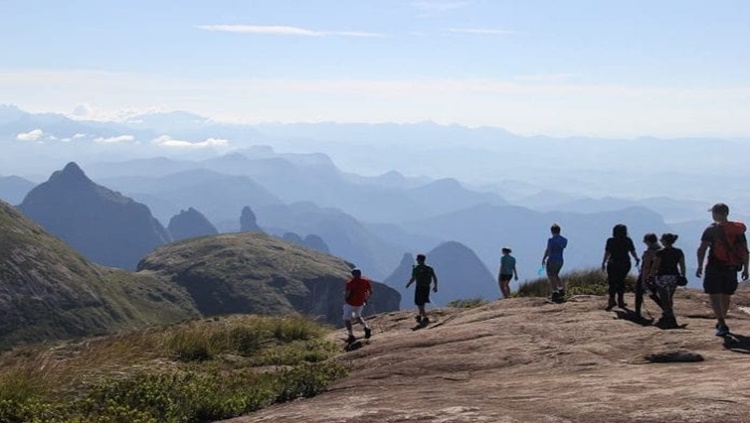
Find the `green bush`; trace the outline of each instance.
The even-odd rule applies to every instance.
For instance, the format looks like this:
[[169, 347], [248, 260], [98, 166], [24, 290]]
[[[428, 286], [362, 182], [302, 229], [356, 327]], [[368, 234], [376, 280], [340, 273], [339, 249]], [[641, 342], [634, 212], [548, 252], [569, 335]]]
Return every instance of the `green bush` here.
[[488, 303], [484, 298], [478, 297], [477, 298], [465, 299], [456, 299], [449, 302], [447, 304], [448, 307], [461, 308], [473, 308], [482, 306]]
[[[564, 282], [566, 286], [566, 297], [570, 297], [576, 295], [605, 295], [608, 291], [607, 274], [599, 269], [586, 269], [584, 270], [577, 270], [567, 273], [561, 274], [561, 278]], [[549, 281], [546, 277], [536, 279], [522, 283], [514, 296], [519, 297], [546, 297], [551, 294]], [[626, 281], [626, 291], [632, 291], [636, 281], [636, 277], [632, 274], [627, 276]]]

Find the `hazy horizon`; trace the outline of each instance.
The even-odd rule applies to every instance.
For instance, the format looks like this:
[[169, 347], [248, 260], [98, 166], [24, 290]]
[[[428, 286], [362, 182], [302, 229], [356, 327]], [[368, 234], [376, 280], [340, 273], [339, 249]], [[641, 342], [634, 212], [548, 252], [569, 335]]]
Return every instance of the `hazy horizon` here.
[[10, 103], [32, 112], [54, 112], [92, 120], [114, 119], [143, 112], [185, 110], [223, 122], [261, 123], [268, 122], [430, 122], [501, 128], [520, 135], [567, 136], [628, 139], [642, 136], [742, 138], [750, 136], [750, 83], [748, 50], [750, 3], [725, 0], [711, 3], [673, 0], [658, 2], [529, 1], [441, 0], [363, 2], [323, 1], [182, 2], [179, 7], [141, 0], [120, 4], [83, 1], [72, 4], [49, 1], [4, 3], [0, 17], [0, 38], [15, 47], [0, 58], [0, 103]]

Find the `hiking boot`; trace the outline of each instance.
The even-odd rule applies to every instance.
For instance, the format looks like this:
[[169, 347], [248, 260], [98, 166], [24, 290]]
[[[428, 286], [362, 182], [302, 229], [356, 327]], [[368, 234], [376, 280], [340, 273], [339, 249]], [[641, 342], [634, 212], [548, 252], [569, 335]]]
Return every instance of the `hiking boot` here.
[[721, 325], [717, 324], [715, 336], [721, 337], [725, 337], [729, 335], [729, 327], [726, 325]]
[[372, 333], [372, 332], [371, 328], [367, 327], [365, 327], [364, 330], [365, 335], [365, 339], [369, 339], [371, 337]]
[[606, 308], [604, 309], [607, 311], [609, 311], [615, 307], [616, 303], [614, 299], [610, 299]]
[[347, 337], [346, 342], [350, 344], [355, 342], [356, 341], [356, 337], [352, 334], [351, 334]]
[[553, 291], [550, 296], [550, 301], [556, 303], [559, 301], [559, 292], [557, 291]]

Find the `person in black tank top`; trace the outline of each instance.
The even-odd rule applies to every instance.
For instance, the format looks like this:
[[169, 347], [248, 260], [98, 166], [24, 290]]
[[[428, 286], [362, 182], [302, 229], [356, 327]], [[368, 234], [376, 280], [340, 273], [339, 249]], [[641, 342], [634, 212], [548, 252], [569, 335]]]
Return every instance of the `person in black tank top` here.
[[673, 309], [673, 296], [678, 284], [679, 278], [684, 278], [686, 274], [686, 270], [684, 254], [682, 250], [673, 246], [678, 237], [676, 234], [666, 233], [661, 236], [661, 242], [664, 247], [656, 252], [648, 275], [655, 278], [655, 283], [662, 307], [663, 313], [661, 319], [655, 324], [664, 329], [670, 329], [678, 327]]

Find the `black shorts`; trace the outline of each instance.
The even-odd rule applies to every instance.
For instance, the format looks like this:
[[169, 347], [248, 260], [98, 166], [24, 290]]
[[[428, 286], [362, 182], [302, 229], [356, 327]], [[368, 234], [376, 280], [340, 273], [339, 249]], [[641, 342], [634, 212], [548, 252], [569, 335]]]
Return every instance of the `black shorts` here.
[[502, 272], [499, 276], [500, 281], [509, 281], [511, 280], [513, 275], [511, 274], [502, 274]]
[[417, 285], [416, 287], [414, 299], [415, 305], [419, 306], [423, 306], [427, 303], [430, 303], [429, 294], [430, 296], [430, 284], [424, 285]]
[[738, 286], [737, 272], [740, 270], [735, 267], [709, 264], [705, 270], [705, 275], [703, 285], [705, 294], [723, 294], [730, 295], [734, 294]]

